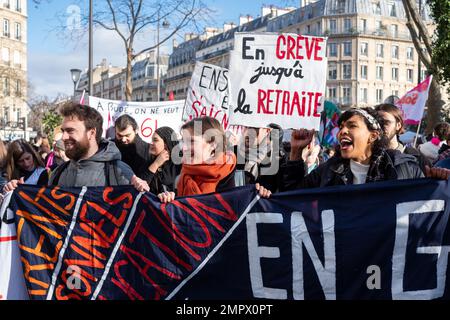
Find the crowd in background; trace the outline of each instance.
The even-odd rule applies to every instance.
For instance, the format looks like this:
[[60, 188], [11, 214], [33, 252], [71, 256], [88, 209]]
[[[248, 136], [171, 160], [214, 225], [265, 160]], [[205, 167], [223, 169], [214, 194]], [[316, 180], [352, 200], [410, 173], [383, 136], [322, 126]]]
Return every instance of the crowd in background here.
[[401, 113], [398, 108], [390, 104], [379, 105], [374, 108], [352, 108], [341, 114], [338, 123], [337, 146], [322, 147], [317, 132], [303, 129], [292, 131], [289, 142], [283, 139], [283, 129], [275, 124], [269, 124], [264, 128], [244, 128], [239, 140], [231, 139], [216, 119], [208, 117], [192, 119], [184, 124], [178, 134], [168, 127], [157, 128], [149, 144], [140, 138], [136, 121], [130, 115], [122, 115], [115, 122], [115, 138], [108, 140], [102, 138], [103, 119], [95, 109], [75, 104], [62, 108], [63, 121], [49, 136], [39, 135], [31, 142], [20, 140], [5, 142], [0, 141], [0, 184], [4, 192], [13, 191], [19, 184], [56, 185], [64, 187], [125, 185], [131, 184], [139, 190], [152, 192], [164, 202], [170, 202], [176, 197], [220, 192], [238, 186], [255, 184], [261, 196], [268, 197], [271, 193], [295, 189], [366, 183], [387, 180], [410, 179], [426, 177], [441, 179], [448, 179], [450, 169], [450, 124], [443, 122], [436, 125], [432, 136], [420, 142], [417, 148], [401, 141], [400, 136], [405, 130]]

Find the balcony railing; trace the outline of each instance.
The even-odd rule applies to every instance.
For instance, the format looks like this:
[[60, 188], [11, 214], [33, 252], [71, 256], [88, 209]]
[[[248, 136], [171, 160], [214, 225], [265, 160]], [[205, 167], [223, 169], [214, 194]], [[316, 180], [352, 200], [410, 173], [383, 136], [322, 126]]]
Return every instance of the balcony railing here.
[[[350, 35], [348, 36], [356, 35], [360, 35], [377, 36], [381, 37], [398, 39], [407, 40], [411, 40], [411, 36], [409, 32], [394, 32], [386, 28], [376, 28], [372, 29], [362, 28], [350, 28], [345, 30], [340, 31], [336, 30], [331, 30], [327, 29], [322, 32], [321, 35], [326, 36], [331, 36], [335, 35], [343, 36]], [[312, 31], [311, 34], [315, 34]]]

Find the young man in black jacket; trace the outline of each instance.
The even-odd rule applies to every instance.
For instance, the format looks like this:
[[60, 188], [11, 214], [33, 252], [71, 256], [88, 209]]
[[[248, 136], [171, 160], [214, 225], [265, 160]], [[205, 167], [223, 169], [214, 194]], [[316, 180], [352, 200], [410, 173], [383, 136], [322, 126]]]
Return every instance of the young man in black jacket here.
[[281, 187], [283, 178], [281, 168], [288, 159], [283, 149], [282, 139], [283, 135], [283, 131], [279, 125], [269, 123], [268, 128], [252, 128], [248, 127], [243, 130], [243, 141], [234, 149], [237, 157], [237, 163], [235, 176], [238, 178], [237, 185], [245, 185], [258, 183], [264, 186], [273, 192], [279, 191]]
[[384, 131], [389, 141], [388, 149], [397, 150], [404, 154], [411, 155], [415, 157], [422, 171], [425, 173], [425, 166], [432, 166], [431, 162], [416, 149], [415, 148], [403, 145], [399, 140], [399, 135], [404, 132], [404, 124], [402, 114], [400, 110], [395, 105], [389, 104], [382, 104], [375, 106], [375, 109], [384, 121]]
[[115, 139], [114, 141], [120, 152], [122, 157], [122, 161], [129, 165], [133, 171], [139, 178], [144, 179], [144, 175], [151, 161], [150, 148], [150, 144], [141, 139], [137, 132], [138, 128], [136, 120], [130, 116], [125, 114], [119, 117], [115, 122]]

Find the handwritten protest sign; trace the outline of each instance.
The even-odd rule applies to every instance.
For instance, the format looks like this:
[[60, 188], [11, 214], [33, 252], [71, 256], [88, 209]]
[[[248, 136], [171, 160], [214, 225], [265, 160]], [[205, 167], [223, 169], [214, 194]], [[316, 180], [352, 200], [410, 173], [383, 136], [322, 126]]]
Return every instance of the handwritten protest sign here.
[[114, 138], [114, 123], [117, 118], [124, 114], [128, 114], [135, 119], [138, 125], [138, 133], [143, 140], [147, 142], [151, 142], [151, 138], [154, 131], [158, 128], [164, 126], [170, 127], [178, 133], [182, 123], [182, 116], [184, 100], [171, 101], [165, 102], [133, 102], [109, 100], [95, 97], [89, 97], [89, 105], [101, 113], [103, 120], [103, 136]]
[[229, 124], [228, 109], [228, 98], [229, 94], [228, 83], [228, 70], [214, 65], [197, 62], [190, 83], [184, 109], [183, 116], [183, 120], [190, 120], [197, 117], [208, 116], [216, 118], [223, 126], [225, 130], [228, 129]]
[[320, 119], [320, 113], [323, 109], [324, 94], [326, 86], [326, 72], [327, 68], [326, 49], [326, 38], [293, 34], [251, 33], [236, 33], [235, 38], [235, 50], [231, 53], [230, 76], [230, 123], [234, 125], [241, 125], [255, 127], [266, 127], [270, 123], [275, 123], [285, 128], [296, 128], [319, 129]]

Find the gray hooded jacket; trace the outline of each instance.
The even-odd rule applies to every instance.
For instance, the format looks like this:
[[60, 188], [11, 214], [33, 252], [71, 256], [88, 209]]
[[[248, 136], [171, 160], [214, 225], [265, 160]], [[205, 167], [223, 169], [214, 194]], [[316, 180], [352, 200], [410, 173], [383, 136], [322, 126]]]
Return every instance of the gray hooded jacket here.
[[57, 185], [61, 187], [77, 187], [88, 186], [92, 187], [99, 186], [129, 185], [131, 179], [134, 174], [132, 170], [128, 165], [121, 161], [121, 154], [114, 142], [103, 139], [100, 143], [98, 152], [88, 159], [76, 161], [71, 160], [57, 167], [51, 175], [48, 185]]

